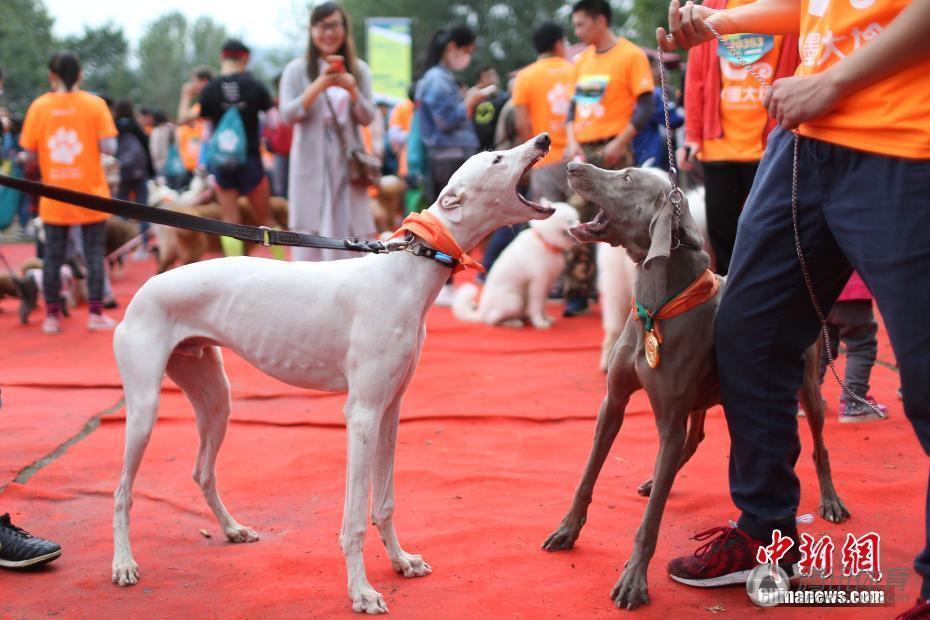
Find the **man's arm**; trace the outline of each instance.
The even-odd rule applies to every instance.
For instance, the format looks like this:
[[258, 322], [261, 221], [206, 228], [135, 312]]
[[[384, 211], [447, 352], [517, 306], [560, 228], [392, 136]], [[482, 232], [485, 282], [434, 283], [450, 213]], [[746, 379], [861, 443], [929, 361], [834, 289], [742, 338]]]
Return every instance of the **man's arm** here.
[[714, 10], [688, 1], [683, 7], [679, 0], [672, 0], [669, 7], [669, 32], [660, 26], [657, 30], [657, 39], [660, 46], [666, 51], [673, 51], [678, 48], [688, 49], [715, 37], [704, 25], [704, 20], [708, 20], [715, 29], [722, 35], [746, 32], [765, 34], [798, 34], [800, 25], [801, 0], [760, 0], [737, 8], [724, 10]]
[[523, 143], [534, 137], [531, 135], [532, 129], [530, 119], [529, 111], [526, 105], [514, 105], [515, 125], [517, 134], [518, 142]]
[[930, 39], [927, 35], [927, 26], [930, 22], [930, 0], [913, 0], [876, 38], [853, 52], [822, 73], [807, 76], [786, 78], [775, 82], [766, 94], [763, 103], [784, 129], [793, 129], [802, 123], [819, 117], [827, 113], [841, 101], [871, 85], [930, 58]]

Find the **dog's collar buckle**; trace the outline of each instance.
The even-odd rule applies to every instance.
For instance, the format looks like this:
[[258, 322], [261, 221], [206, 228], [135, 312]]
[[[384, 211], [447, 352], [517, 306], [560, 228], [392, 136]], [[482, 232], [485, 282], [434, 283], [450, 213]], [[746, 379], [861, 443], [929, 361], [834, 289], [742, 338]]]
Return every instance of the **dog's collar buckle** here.
[[445, 266], [453, 268], [458, 265], [458, 261], [450, 255], [419, 243], [407, 245], [406, 250], [416, 256], [420, 256], [431, 259]]

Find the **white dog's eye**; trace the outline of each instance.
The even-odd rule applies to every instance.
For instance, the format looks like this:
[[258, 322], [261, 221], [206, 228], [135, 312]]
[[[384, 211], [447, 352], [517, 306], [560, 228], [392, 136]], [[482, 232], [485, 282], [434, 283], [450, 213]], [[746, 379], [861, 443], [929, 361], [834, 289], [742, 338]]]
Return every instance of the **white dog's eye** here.
[[630, 175], [625, 175], [624, 178], [625, 182], [629, 184], [633, 183], [632, 182]]
[[494, 158], [492, 164], [496, 164], [503, 160], [503, 155], [499, 154]]

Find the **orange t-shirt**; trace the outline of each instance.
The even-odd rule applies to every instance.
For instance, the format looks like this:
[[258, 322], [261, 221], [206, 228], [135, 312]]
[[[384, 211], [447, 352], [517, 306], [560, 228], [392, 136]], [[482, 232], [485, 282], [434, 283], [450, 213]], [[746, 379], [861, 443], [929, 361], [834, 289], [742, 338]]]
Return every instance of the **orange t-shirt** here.
[[[117, 131], [106, 103], [100, 97], [81, 91], [48, 93], [37, 98], [28, 109], [20, 139], [21, 148], [37, 152], [42, 181], [46, 184], [105, 197], [110, 196], [101, 160], [99, 140], [117, 136]], [[109, 214], [43, 198], [39, 201], [39, 215], [45, 223], [60, 225], [95, 224], [108, 218]]]
[[562, 159], [567, 141], [565, 127], [575, 79], [575, 69], [572, 63], [561, 57], [548, 57], [539, 60], [519, 72], [515, 81], [512, 101], [514, 106], [525, 106], [528, 112], [533, 136], [545, 132], [549, 132], [552, 142], [549, 153], [537, 165], [545, 165], [555, 163]]
[[188, 171], [194, 170], [197, 166], [199, 161], [204, 132], [204, 121], [199, 119], [191, 123], [187, 123], [179, 126], [176, 131], [176, 135], [179, 153], [182, 163]]
[[[400, 128], [405, 132], [409, 132], [411, 124], [415, 106], [414, 102], [409, 99], [405, 99], [393, 107], [389, 121], [389, 126], [396, 126]], [[400, 149], [398, 156], [398, 176], [405, 177], [408, 173], [407, 150], [405, 146]]]
[[[801, 125], [798, 130], [804, 136], [867, 152], [916, 159], [930, 159], [930, 60], [924, 60], [853, 94], [826, 115]], [[881, 33], [908, 4], [911, 0], [803, 0], [799, 42], [801, 62], [795, 75], [802, 76], [821, 73]]]
[[631, 120], [637, 97], [654, 90], [654, 81], [646, 54], [634, 44], [621, 37], [612, 48], [603, 53], [597, 53], [594, 46], [589, 46], [577, 58], [575, 65], [575, 87], [574, 98], [575, 104], [574, 127], [575, 136], [580, 143], [592, 142], [611, 138], [621, 133]]
[[[763, 154], [762, 137], [768, 115], [762, 104], [765, 89], [730, 53], [722, 44], [718, 43], [717, 50], [721, 72], [720, 119], [723, 134], [721, 138], [704, 140], [699, 158], [704, 161], [735, 161], [744, 162], [760, 160]], [[754, 34], [734, 34], [726, 37], [734, 48], [765, 79], [770, 82], [778, 62], [782, 41], [782, 36]], [[730, 0], [727, 4], [728, 9], [749, 4], [757, 0]]]

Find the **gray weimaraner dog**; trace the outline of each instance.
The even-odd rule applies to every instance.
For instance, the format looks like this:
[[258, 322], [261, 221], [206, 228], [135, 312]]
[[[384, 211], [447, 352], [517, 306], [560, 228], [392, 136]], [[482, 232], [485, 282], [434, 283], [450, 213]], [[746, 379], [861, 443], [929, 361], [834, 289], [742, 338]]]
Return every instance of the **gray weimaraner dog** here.
[[[714, 355], [713, 323], [726, 280], [718, 277], [721, 283], [715, 296], [684, 313], [661, 321], [662, 345], [659, 367], [650, 368], [644, 352], [644, 324], [630, 316], [609, 358], [608, 392], [600, 407], [592, 450], [569, 509], [558, 528], [542, 544], [547, 551], [571, 549], [586, 521], [596, 480], [621, 426], [630, 396], [641, 387], [646, 390], [654, 412], [660, 441], [653, 479], [640, 486], [639, 492], [650, 497], [636, 536], [632, 555], [610, 595], [618, 607], [632, 609], [648, 602], [646, 572], [654, 552], [662, 513], [676, 473], [694, 453], [702, 438], [706, 409], [719, 403], [719, 386]], [[709, 267], [709, 256], [703, 251], [701, 235], [683, 201], [679, 229], [680, 246], [672, 250], [673, 208], [668, 196], [672, 185], [661, 171], [633, 168], [609, 172], [587, 164], [571, 163], [568, 167], [570, 184], [580, 195], [601, 209], [592, 221], [575, 226], [571, 233], [581, 242], [604, 241], [624, 247], [636, 264], [635, 299], [652, 310], [696, 280]], [[814, 443], [814, 455], [821, 492], [819, 513], [829, 521], [841, 522], [850, 516], [833, 486], [827, 451], [823, 442], [824, 409], [817, 378], [820, 343], [812, 345], [804, 355], [805, 379], [798, 396], [809, 420]]]

